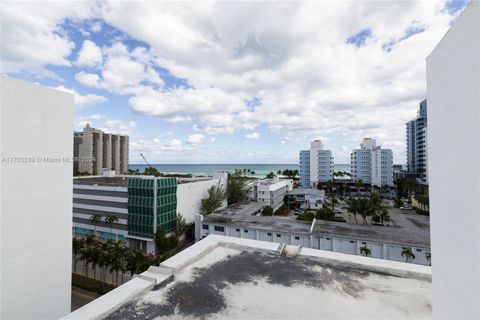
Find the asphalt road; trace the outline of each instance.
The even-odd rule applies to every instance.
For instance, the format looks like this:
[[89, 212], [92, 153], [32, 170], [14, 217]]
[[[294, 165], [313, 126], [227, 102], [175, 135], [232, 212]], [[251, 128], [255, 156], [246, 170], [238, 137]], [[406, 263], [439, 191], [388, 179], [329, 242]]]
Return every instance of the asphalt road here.
[[100, 295], [80, 288], [74, 287], [72, 285], [71, 302], [71, 310], [72, 312], [76, 310], [94, 300], [100, 296]]

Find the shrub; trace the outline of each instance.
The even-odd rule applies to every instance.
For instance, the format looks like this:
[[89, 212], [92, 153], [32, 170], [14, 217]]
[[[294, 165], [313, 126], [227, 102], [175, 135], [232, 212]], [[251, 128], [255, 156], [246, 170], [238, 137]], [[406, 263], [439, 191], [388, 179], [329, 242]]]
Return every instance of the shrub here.
[[102, 295], [114, 289], [115, 287], [113, 284], [105, 283], [98, 280], [93, 279], [76, 273], [72, 273], [72, 285], [89, 291], [95, 292]]
[[334, 220], [334, 215], [333, 211], [329, 208], [327, 207], [323, 207], [317, 211], [316, 218], [321, 220], [332, 221]]
[[286, 216], [288, 215], [290, 210], [289, 209], [286, 205], [283, 205], [273, 213], [276, 216]]
[[372, 221], [376, 223], [380, 223], [380, 219], [381, 220], [379, 216], [377, 215], [376, 215], [372, 217]]
[[273, 208], [270, 206], [265, 206], [262, 211], [261, 215], [264, 216], [272, 216], [273, 214]]
[[313, 221], [313, 220], [316, 216], [317, 215], [313, 212], [310, 211], [303, 214], [299, 215], [298, 215], [296, 219], [302, 221]]

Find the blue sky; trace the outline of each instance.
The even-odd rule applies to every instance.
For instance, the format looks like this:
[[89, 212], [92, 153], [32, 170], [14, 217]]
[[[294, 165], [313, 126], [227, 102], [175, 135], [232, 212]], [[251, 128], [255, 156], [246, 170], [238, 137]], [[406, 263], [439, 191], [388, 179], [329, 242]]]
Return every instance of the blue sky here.
[[404, 123], [415, 116], [418, 103], [425, 98], [425, 59], [465, 5], [466, 1], [439, 2], [393, 2], [283, 3], [170, 3], [134, 2], [2, 3], [2, 74], [74, 93], [76, 102], [74, 129], [79, 130], [87, 123], [110, 132], [130, 134], [130, 163], [141, 163], [139, 154], [144, 153], [151, 163], [297, 163], [299, 150], [307, 148], [311, 139], [320, 138], [334, 153], [337, 163], [348, 163], [350, 150], [357, 147], [363, 137], [373, 137], [384, 147], [393, 149], [396, 164], [405, 162]]

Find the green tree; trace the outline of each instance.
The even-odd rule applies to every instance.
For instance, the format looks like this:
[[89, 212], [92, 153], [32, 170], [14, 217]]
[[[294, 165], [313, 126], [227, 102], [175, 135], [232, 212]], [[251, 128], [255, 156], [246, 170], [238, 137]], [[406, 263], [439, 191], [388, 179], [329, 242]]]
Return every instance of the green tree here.
[[265, 206], [262, 210], [262, 211], [261, 215], [264, 216], [273, 216], [273, 208], [270, 206]]
[[273, 172], [269, 172], [266, 176], [267, 179], [273, 179], [275, 177], [275, 173]]
[[371, 250], [367, 247], [369, 246], [365, 245], [361, 247], [360, 248], [360, 253], [365, 256], [366, 256], [366, 257], [371, 255]]
[[246, 179], [242, 174], [240, 170], [236, 169], [233, 174], [228, 173], [227, 196], [228, 205], [240, 202], [242, 202], [248, 199], [247, 192], [245, 188]]
[[408, 262], [410, 260], [414, 260], [415, 258], [415, 254], [413, 252], [411, 247], [403, 247], [402, 249], [401, 256], [404, 257], [405, 257], [405, 262]]
[[163, 230], [158, 230], [156, 234], [154, 239], [156, 246], [156, 250], [158, 254], [162, 254], [175, 248], [178, 244], [178, 238], [176, 235], [172, 235], [168, 236], [166, 234]]
[[183, 216], [179, 213], [177, 213], [175, 228], [175, 234], [178, 236], [180, 236], [187, 231], [187, 225], [186, 221]]
[[81, 259], [80, 252], [82, 249], [84, 245], [84, 241], [80, 239], [73, 237], [72, 240], [72, 263], [74, 267], [74, 272], [76, 272], [76, 266], [79, 260]]
[[321, 220], [332, 221], [334, 220], [334, 215], [333, 210], [327, 207], [324, 207], [317, 210], [316, 214], [316, 218]]
[[344, 208], [354, 215], [356, 225], [357, 223], [358, 225], [357, 215], [359, 212], [359, 210], [358, 199], [353, 199], [353, 198], [345, 201], [347, 205]]
[[96, 229], [97, 225], [102, 221], [102, 215], [97, 213], [92, 215], [91, 214], [90, 219], [91, 222], [94, 226], [94, 231], [95, 235], [97, 234]]
[[314, 221], [312, 220], [316, 218], [316, 213], [311, 211], [310, 211], [303, 214], [298, 215], [296, 219], [296, 220], [305, 221]]
[[157, 168], [150, 166], [146, 168], [145, 169], [143, 174], [146, 175], [152, 175], [156, 177], [158, 177], [162, 174], [157, 170]]
[[208, 189], [208, 197], [201, 200], [201, 209], [205, 215], [208, 215], [212, 213], [221, 207], [222, 207], [224, 201], [226, 197], [226, 195], [222, 188], [223, 187], [219, 184], [213, 186]]

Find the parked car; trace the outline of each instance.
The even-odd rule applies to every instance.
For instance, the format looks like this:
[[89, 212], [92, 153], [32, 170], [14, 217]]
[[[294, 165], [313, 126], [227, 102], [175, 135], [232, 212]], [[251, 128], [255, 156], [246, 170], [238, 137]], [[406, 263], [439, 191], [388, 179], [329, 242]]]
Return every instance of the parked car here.
[[335, 217], [343, 217], [343, 214], [341, 210], [339, 209], [334, 209], [333, 212]]
[[410, 210], [414, 209], [410, 206], [406, 205], [405, 206], [401, 206], [400, 209], [403, 210]]

